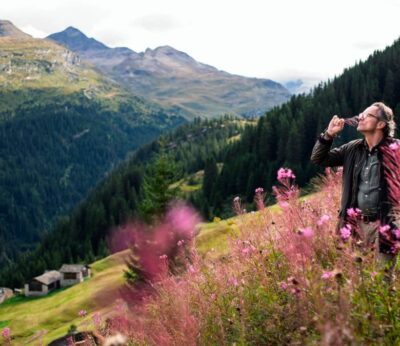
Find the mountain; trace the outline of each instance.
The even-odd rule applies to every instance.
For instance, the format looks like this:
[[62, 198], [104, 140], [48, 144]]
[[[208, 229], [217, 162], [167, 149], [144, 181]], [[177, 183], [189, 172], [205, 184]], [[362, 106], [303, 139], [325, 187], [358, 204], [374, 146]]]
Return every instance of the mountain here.
[[79, 54], [82, 59], [90, 62], [101, 70], [110, 72], [109, 71], [114, 66], [119, 64], [125, 60], [126, 58], [138, 55], [138, 54], [126, 47], [111, 48], [98, 41], [93, 38], [89, 38], [76, 28], [72, 27], [69, 27], [61, 32], [50, 35], [47, 38], [58, 43]]
[[144, 52], [137, 53], [127, 48], [110, 48], [93, 39], [88, 37], [76, 29], [70, 27], [63, 31], [51, 35], [47, 38], [64, 45], [81, 56], [83, 60], [90, 62], [108, 76], [124, 85], [138, 95], [150, 99], [191, 119], [196, 116], [215, 117], [225, 113], [229, 113], [241, 116], [257, 116], [262, 114], [267, 110], [288, 100], [290, 96], [289, 91], [280, 84], [268, 79], [248, 78], [221, 71], [211, 66], [198, 62], [187, 54], [168, 46], [164, 46], [153, 49], [148, 49]]
[[297, 79], [285, 81], [283, 84], [290, 92], [292, 94], [299, 94], [306, 93], [310, 92], [313, 87], [318, 84], [318, 81], [314, 79], [310, 78], [305, 78], [307, 79]]
[[298, 79], [294, 80], [290, 80], [282, 84], [293, 94], [297, 94], [301, 93], [301, 88], [304, 84], [302, 80], [301, 79]]
[[155, 138], [161, 133], [184, 122], [183, 118], [172, 116], [163, 109], [134, 95], [106, 77], [100, 74], [71, 51], [49, 40], [35, 39], [20, 33], [10, 22], [2, 22], [2, 31], [8, 35], [0, 37], [0, 170], [1, 174], [0, 185], [0, 266], [12, 262], [19, 252], [32, 248], [46, 232], [50, 230], [59, 216], [69, 212], [108, 172], [131, 152]]
[[31, 36], [23, 32], [11, 23], [10, 21], [6, 20], [0, 20], [0, 37], [11, 37], [15, 39], [20, 38], [31, 38]]

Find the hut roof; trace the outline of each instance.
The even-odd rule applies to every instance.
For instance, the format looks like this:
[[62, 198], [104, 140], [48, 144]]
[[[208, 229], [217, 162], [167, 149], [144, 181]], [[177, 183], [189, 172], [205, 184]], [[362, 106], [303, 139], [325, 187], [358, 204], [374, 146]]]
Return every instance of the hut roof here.
[[34, 278], [34, 280], [38, 281], [46, 285], [50, 285], [52, 283], [57, 281], [61, 279], [61, 273], [55, 270], [53, 270], [51, 271], [45, 272], [45, 273], [41, 275]]
[[78, 273], [83, 271], [87, 267], [86, 265], [78, 264], [63, 264], [59, 271], [62, 273]]

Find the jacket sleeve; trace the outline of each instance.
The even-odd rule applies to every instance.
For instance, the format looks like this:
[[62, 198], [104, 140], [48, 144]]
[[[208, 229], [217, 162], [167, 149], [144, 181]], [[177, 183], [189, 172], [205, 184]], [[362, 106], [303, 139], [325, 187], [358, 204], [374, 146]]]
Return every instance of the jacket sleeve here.
[[318, 138], [313, 148], [310, 160], [315, 164], [319, 165], [323, 167], [332, 167], [343, 166], [345, 153], [347, 148], [347, 143], [337, 148], [331, 149], [332, 144], [334, 140], [327, 140], [324, 138], [322, 133]]

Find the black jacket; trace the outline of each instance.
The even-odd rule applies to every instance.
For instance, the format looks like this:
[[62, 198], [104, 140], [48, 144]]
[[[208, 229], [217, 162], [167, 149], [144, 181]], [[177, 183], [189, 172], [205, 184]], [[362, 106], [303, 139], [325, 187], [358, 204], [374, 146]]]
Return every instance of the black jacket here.
[[[327, 140], [323, 138], [323, 133], [318, 138], [312, 151], [311, 157], [311, 161], [316, 164], [325, 167], [332, 167], [343, 166], [342, 196], [341, 205], [339, 212], [339, 221], [336, 229], [339, 229], [346, 223], [347, 209], [357, 207], [357, 196], [360, 172], [367, 155], [366, 144], [365, 139], [357, 139], [349, 142], [337, 148], [331, 149], [333, 140]], [[380, 218], [381, 224], [392, 224], [392, 218], [390, 214], [391, 206], [387, 199], [387, 188], [384, 176], [383, 164], [381, 166], [380, 174], [381, 184], [381, 196], [380, 194], [381, 207]], [[386, 145], [398, 140], [386, 136], [378, 145]], [[382, 153], [378, 149], [378, 158], [382, 163]], [[384, 249], [381, 247], [381, 251], [387, 251]]]

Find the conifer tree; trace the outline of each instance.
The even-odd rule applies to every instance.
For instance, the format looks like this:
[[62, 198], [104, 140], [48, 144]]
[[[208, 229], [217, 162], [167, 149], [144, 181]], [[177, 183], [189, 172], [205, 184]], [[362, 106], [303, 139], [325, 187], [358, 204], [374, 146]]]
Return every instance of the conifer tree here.
[[169, 203], [176, 198], [178, 189], [170, 186], [172, 184], [176, 175], [176, 167], [174, 163], [165, 153], [160, 154], [148, 168], [144, 177], [142, 191], [143, 198], [138, 208], [139, 210], [139, 214], [146, 222], [150, 222], [164, 214]]
[[207, 159], [204, 170], [203, 185], [202, 187], [203, 193], [208, 202], [211, 198], [212, 194], [215, 183], [218, 176], [218, 169], [215, 160], [212, 158], [208, 160]]

